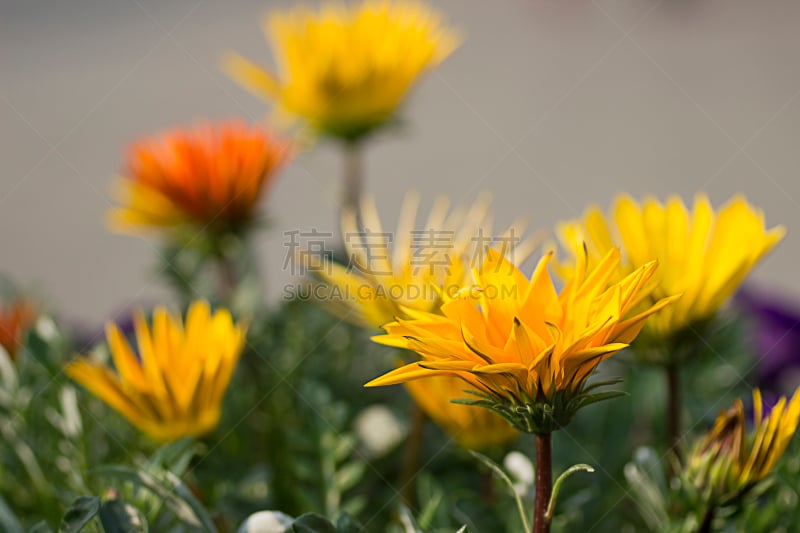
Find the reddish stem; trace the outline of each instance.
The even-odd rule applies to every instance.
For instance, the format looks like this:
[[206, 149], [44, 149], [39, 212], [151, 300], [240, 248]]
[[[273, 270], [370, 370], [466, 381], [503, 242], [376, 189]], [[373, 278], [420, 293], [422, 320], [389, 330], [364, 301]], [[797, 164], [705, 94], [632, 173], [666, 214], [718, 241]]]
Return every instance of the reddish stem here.
[[552, 458], [551, 433], [536, 434], [536, 460], [534, 518], [532, 533], [549, 533], [550, 529], [550, 523], [546, 515], [551, 496], [552, 488]]

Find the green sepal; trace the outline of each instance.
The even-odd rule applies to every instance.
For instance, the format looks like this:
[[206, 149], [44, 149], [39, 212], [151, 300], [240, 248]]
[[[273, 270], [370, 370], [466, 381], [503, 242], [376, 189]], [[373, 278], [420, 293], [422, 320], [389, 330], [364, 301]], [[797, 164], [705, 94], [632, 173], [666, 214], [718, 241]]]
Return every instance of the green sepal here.
[[621, 391], [605, 391], [592, 394], [586, 392], [606, 385], [620, 383], [619, 378], [588, 385], [576, 393], [565, 390], [561, 391], [552, 391], [548, 399], [544, 398], [524, 403], [517, 402], [511, 399], [501, 401], [497, 398], [476, 391], [463, 391], [482, 399], [476, 400], [465, 398], [450, 400], [454, 403], [481, 407], [491, 410], [504, 418], [517, 429], [523, 432], [537, 434], [551, 433], [569, 424], [575, 414], [579, 409], [588, 405], [627, 394]]
[[592, 394], [582, 394], [577, 397], [581, 399], [579, 407], [580, 408], [599, 402], [623, 396], [628, 396], [628, 392], [613, 390]]

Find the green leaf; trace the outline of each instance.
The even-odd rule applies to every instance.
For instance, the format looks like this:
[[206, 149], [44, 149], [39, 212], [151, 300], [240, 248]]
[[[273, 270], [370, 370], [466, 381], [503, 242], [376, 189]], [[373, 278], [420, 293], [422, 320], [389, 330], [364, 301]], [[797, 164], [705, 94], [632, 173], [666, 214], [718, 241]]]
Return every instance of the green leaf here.
[[169, 471], [177, 475], [182, 475], [185, 471], [194, 456], [197, 455], [200, 445], [194, 438], [186, 437], [162, 446], [151, 456], [147, 462], [147, 466], [155, 467]]
[[28, 533], [52, 533], [53, 531], [51, 527], [44, 521], [42, 521], [37, 523], [30, 529]]
[[34, 327], [28, 330], [25, 343], [28, 352], [45, 367], [52, 376], [60, 372], [60, 365], [66, 355], [65, 340], [54, 321], [48, 317], [41, 317], [36, 323]]
[[62, 422], [60, 429], [64, 435], [70, 438], [75, 438], [81, 434], [83, 430], [83, 424], [78, 405], [77, 393], [75, 388], [71, 386], [65, 386], [60, 389], [59, 397], [61, 408], [63, 415], [61, 418]]
[[634, 461], [625, 465], [623, 474], [632, 490], [633, 500], [637, 506], [641, 516], [652, 530], [662, 530], [670, 521], [667, 509], [667, 499], [662, 491], [667, 489], [662, 469], [654, 451], [649, 448], [638, 449], [634, 456]]
[[345, 500], [340, 506], [342, 511], [351, 515], [357, 516], [366, 508], [368, 501], [365, 495], [359, 494]]
[[338, 517], [336, 521], [336, 528], [339, 533], [359, 533], [363, 530], [362, 526], [358, 523], [346, 512], [342, 512]]
[[0, 347], [0, 383], [2, 383], [2, 389], [9, 392], [13, 392], [17, 390], [18, 384], [18, 376], [16, 367], [8, 355], [4, 348]]
[[63, 516], [59, 529], [59, 533], [77, 533], [83, 529], [98, 513], [100, 509], [100, 498], [93, 496], [89, 497], [85, 496], [77, 498]]
[[13, 431], [10, 424], [5, 426], [0, 426], [0, 433], [5, 441], [5, 444], [13, 449], [26, 471], [32, 484], [38, 490], [40, 494], [49, 494], [53, 489], [52, 485], [48, 483], [47, 478], [42, 468], [37, 461], [36, 455], [32, 448]]
[[404, 533], [424, 533], [422, 529], [418, 525], [414, 519], [410, 511], [407, 506], [401, 504], [399, 510], [399, 516], [401, 524], [403, 528]]
[[0, 496], [0, 529], [6, 533], [23, 533], [23, 529], [13, 511], [9, 508], [4, 499]]
[[334, 475], [334, 483], [338, 490], [342, 492], [351, 488], [359, 482], [363, 476], [366, 467], [365, 463], [358, 461], [353, 461], [342, 466]]
[[132, 505], [120, 500], [109, 500], [102, 504], [99, 514], [101, 522], [106, 533], [148, 533], [148, 528], [147, 521], [138, 509]]
[[337, 533], [337, 528], [329, 521], [324, 517], [315, 513], [306, 513], [297, 518], [292, 525], [292, 531], [296, 533]]
[[170, 509], [181, 522], [192, 531], [200, 531], [206, 533], [216, 533], [216, 528], [205, 510], [181, 480], [169, 471], [161, 472], [165, 480], [160, 480], [152, 474], [132, 468], [119, 465], [113, 465], [96, 468], [96, 473], [109, 475], [118, 479], [130, 481], [152, 492], [163, 500], [164, 504]]
[[584, 471], [592, 473], [596, 470], [588, 464], [577, 464], [570, 467], [559, 476], [554, 484], [546, 513], [546, 517], [548, 521], [552, 519], [558, 494], [562, 483], [568, 477], [574, 473], [580, 471]]
[[25, 344], [28, 349], [29, 353], [46, 367], [49, 367], [49, 361], [50, 347], [48, 343], [38, 331], [34, 328], [29, 330]]
[[345, 460], [354, 450], [358, 442], [358, 440], [355, 435], [347, 434], [338, 439], [333, 451], [332, 455], [335, 461], [338, 462]]
[[443, 499], [443, 490], [438, 486], [432, 486], [431, 494], [427, 497], [420, 497], [419, 501], [424, 503], [422, 508], [419, 512], [417, 521], [421, 529], [426, 528], [430, 528], [434, 520], [437, 511]]
[[474, 451], [470, 450], [469, 453], [482, 462], [486, 466], [499, 476], [506, 484], [515, 498], [520, 517], [524, 531], [530, 531], [531, 528], [528, 522], [527, 512], [520, 496], [515, 489], [512, 481], [499, 465], [486, 456]]
[[661, 461], [662, 460], [653, 448], [647, 447], [639, 447], [634, 452], [633, 461], [640, 470], [651, 480], [655, 483], [660, 491], [664, 493], [668, 492], [668, 483], [665, 474], [665, 468]]

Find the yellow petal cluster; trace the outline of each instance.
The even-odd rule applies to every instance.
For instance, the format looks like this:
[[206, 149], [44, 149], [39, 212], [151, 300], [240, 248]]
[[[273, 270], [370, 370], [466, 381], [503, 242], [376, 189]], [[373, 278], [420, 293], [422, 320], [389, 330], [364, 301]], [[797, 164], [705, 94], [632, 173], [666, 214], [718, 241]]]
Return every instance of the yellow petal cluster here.
[[185, 323], [160, 306], [154, 310], [151, 328], [141, 312], [134, 317], [138, 351], [134, 351], [117, 326], [109, 323], [106, 334], [115, 369], [80, 356], [65, 367], [66, 374], [125, 417], [136, 427], [158, 441], [167, 442], [187, 436], [198, 436], [215, 429], [220, 417], [222, 400], [245, 342], [245, 327], [235, 324], [228, 310], [217, 310], [212, 314], [208, 302], [195, 301], [188, 310]]
[[484, 249], [492, 240], [503, 245], [505, 253], [517, 263], [524, 261], [536, 245], [534, 238], [523, 238], [524, 228], [520, 222], [493, 236], [488, 197], [482, 196], [467, 208], [450, 209], [450, 201], [445, 197], [438, 198], [424, 224], [417, 225], [419, 195], [408, 193], [403, 203], [395, 233], [385, 232], [373, 199], [365, 196], [360, 204], [361, 227], [357, 222], [357, 214], [351, 211], [343, 214], [341, 227], [349, 264], [341, 265], [329, 260], [316, 273], [327, 289], [321, 292], [326, 303], [337, 311], [338, 315], [364, 328], [376, 329], [398, 317], [406, 317], [406, 310], [435, 311], [441, 303], [443, 294], [457, 292], [470, 277], [469, 261], [482, 254]]
[[327, 2], [317, 11], [304, 7], [272, 14], [267, 20], [265, 32], [270, 41], [278, 72], [274, 75], [236, 54], [227, 60], [227, 69], [234, 78], [258, 95], [275, 103], [279, 116], [301, 118], [316, 131], [347, 140], [355, 140], [387, 122], [392, 116], [420, 75], [439, 63], [455, 49], [458, 37], [443, 25], [438, 14], [420, 3], [406, 0], [367, 0], [359, 4], [346, 4], [342, 2]]
[[785, 397], [781, 397], [768, 416], [764, 417], [764, 409], [760, 391], [756, 388], [753, 392], [753, 430], [746, 432], [746, 419], [742, 401], [738, 398], [731, 409], [721, 411], [709, 433], [699, 440], [688, 460], [683, 476], [685, 482], [700, 490], [708, 504], [722, 505], [743, 494], [768, 475], [783, 454], [796, 431], [800, 420], [800, 389], [796, 390], [790, 401]]
[[[587, 270], [585, 260], [579, 263], [559, 294], [547, 269], [552, 253], [546, 254], [539, 262], [530, 280], [498, 252], [490, 249], [482, 266], [474, 271], [475, 284], [441, 305], [440, 314], [413, 312], [410, 320], [400, 319], [384, 326], [387, 335], [375, 337], [375, 342], [415, 350], [425, 360], [405, 365], [370, 382], [367, 386], [389, 385], [434, 376], [446, 375], [459, 377], [499, 405], [520, 406], [566, 404], [581, 393], [587, 380], [599, 363], [625, 348], [636, 336], [649, 316], [667, 305], [674, 297], [665, 298], [634, 315], [630, 312], [653, 290], [649, 282], [657, 269], [657, 261], [648, 262], [617, 283], [610, 283], [620, 263], [620, 251], [612, 248], [593, 269]], [[574, 413], [574, 405], [555, 415], [554, 428], [561, 427]], [[519, 429], [538, 433], [541, 428], [518, 425]]]
[[[645, 334], [648, 338], [665, 339], [692, 324], [711, 319], [737, 289], [749, 272], [784, 237], [785, 229], [780, 226], [767, 230], [765, 225], [763, 213], [749, 204], [743, 196], [736, 196], [715, 212], [706, 195], [698, 194], [690, 211], [678, 196], [670, 196], [664, 204], [654, 198], [645, 198], [640, 204], [626, 194], [617, 198], [607, 217], [598, 206], [589, 207], [581, 220], [560, 224], [558, 234], [565, 248], [576, 257], [588, 253], [590, 264], [598, 262], [610, 249], [620, 245], [624, 253], [619, 275], [623, 276], [656, 258], [660, 264], [658, 273], [653, 279], [654, 287], [649, 301], [655, 301], [667, 295], [683, 294], [677, 302], [660, 312], [647, 322]], [[568, 265], [562, 265], [562, 272], [571, 270]]]

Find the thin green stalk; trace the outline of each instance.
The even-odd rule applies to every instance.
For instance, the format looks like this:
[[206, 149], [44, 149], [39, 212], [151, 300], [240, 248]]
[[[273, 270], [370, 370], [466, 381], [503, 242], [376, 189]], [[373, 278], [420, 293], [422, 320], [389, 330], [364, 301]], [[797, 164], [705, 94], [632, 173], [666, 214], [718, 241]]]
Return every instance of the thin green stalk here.
[[363, 153], [361, 141], [353, 141], [345, 144], [344, 153], [344, 167], [343, 186], [340, 209], [342, 214], [351, 210], [357, 214], [357, 219], [360, 228], [361, 219], [359, 215], [359, 206], [364, 184]]
[[422, 453], [423, 438], [426, 420], [426, 416], [419, 406], [415, 404], [412, 409], [409, 434], [405, 444], [403, 463], [400, 482], [402, 499], [407, 506], [412, 507], [414, 499], [415, 489], [414, 480], [418, 472]]
[[667, 383], [667, 402], [668, 446], [670, 451], [675, 457], [679, 459], [679, 446], [681, 438], [681, 395], [679, 373], [677, 364], [669, 364], [665, 367]]
[[223, 253], [217, 254], [218, 284], [217, 296], [220, 302], [223, 302], [225, 305], [230, 306], [234, 297], [238, 283], [238, 275], [235, 263]]

